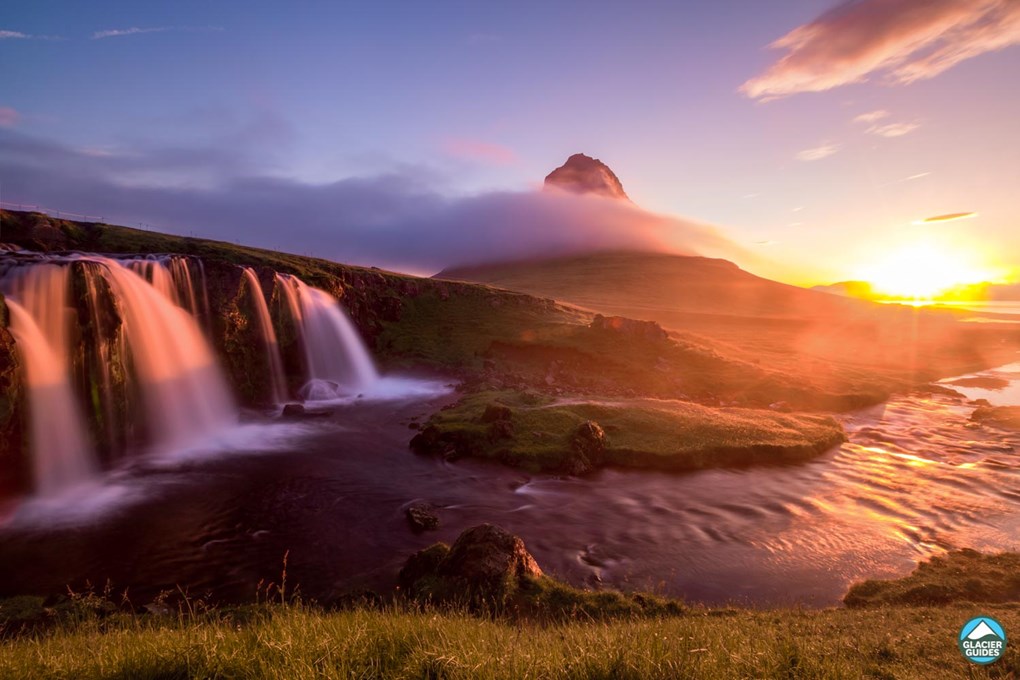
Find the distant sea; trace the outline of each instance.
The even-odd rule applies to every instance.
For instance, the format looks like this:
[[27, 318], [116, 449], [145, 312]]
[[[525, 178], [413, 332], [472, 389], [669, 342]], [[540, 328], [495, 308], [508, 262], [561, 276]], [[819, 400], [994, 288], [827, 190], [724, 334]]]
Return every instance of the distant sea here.
[[976, 316], [968, 320], [979, 321], [996, 321], [994, 317], [984, 317], [983, 314], [992, 315], [1015, 315], [1020, 316], [1020, 300], [1010, 300], [1006, 301], [954, 301], [922, 302], [900, 301], [882, 301], [887, 304], [901, 304], [917, 306], [926, 306], [946, 307], [977, 312]]

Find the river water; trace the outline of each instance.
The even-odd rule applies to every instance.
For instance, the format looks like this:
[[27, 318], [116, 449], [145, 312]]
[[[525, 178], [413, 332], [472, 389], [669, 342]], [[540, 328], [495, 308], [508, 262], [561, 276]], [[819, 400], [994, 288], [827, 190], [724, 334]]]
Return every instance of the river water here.
[[[260, 582], [278, 581], [286, 553], [288, 583], [323, 601], [355, 588], [388, 592], [405, 557], [437, 540], [452, 541], [462, 529], [487, 520], [521, 535], [543, 569], [574, 584], [649, 590], [711, 604], [828, 606], [838, 603], [852, 581], [907, 574], [917, 561], [955, 547], [1020, 550], [1020, 434], [972, 424], [966, 399], [911, 394], [843, 417], [850, 442], [806, 464], [675, 474], [606, 469], [585, 479], [535, 475], [476, 460], [449, 463], [409, 452], [410, 423], [452, 399], [448, 393], [410, 398], [341, 404], [330, 417], [293, 423], [272, 422], [257, 413], [213, 446], [168, 458], [137, 461], [62, 499], [33, 501], [6, 508], [0, 531], [0, 594], [62, 590], [64, 584], [129, 587], [133, 601], [144, 602], [165, 588], [229, 599], [251, 599]], [[1019, 363], [979, 374], [1008, 379], [1005, 389], [955, 388], [972, 398], [1020, 405]], [[440, 506], [441, 530], [416, 536], [409, 530], [402, 510], [415, 499]]]

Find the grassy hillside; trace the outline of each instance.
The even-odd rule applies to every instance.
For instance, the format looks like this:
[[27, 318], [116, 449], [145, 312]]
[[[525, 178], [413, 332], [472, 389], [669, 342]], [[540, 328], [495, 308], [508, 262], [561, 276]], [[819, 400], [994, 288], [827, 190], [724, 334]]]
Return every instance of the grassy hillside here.
[[224, 611], [139, 617], [130, 615], [84, 616], [59, 624], [52, 631], [4, 641], [0, 658], [0, 677], [124, 678], [242, 677], [247, 678], [418, 678], [510, 679], [555, 677], [620, 679], [635, 678], [832, 678], [936, 679], [974, 676], [1007, 678], [1020, 673], [1020, 651], [1010, 643], [1003, 658], [985, 670], [972, 668], [957, 649], [956, 636], [962, 623], [977, 614], [994, 616], [1009, 631], [1020, 629], [1020, 613], [1016, 606], [963, 606], [944, 608], [886, 608], [870, 610], [776, 611], [692, 610], [685, 615], [656, 618], [630, 618], [605, 622], [582, 620], [555, 622], [482, 619], [455, 611], [359, 608], [332, 613], [298, 605], [273, 605]]
[[[865, 371], [841, 371], [836, 379], [812, 379], [810, 374], [819, 366], [803, 363], [792, 376], [785, 366], [768, 365], [750, 348], [692, 335], [662, 337], [626, 327], [590, 328], [591, 312], [536, 296], [475, 284], [423, 278], [210, 240], [170, 235], [111, 225], [73, 222], [34, 213], [4, 211], [0, 212], [3, 240], [23, 248], [47, 252], [74, 250], [120, 254], [176, 253], [201, 257], [215, 285], [230, 288], [218, 296], [233, 305], [240, 277], [233, 265], [253, 266], [267, 282], [273, 271], [293, 274], [340, 297], [380, 362], [389, 367], [438, 369], [503, 387], [527, 387], [553, 393], [585, 393], [691, 399], [713, 404], [721, 402], [763, 406], [780, 400], [801, 408], [841, 410], [881, 401], [891, 390], [904, 385], [902, 376], [872, 375]], [[249, 372], [241, 368], [233, 372], [242, 377]], [[722, 269], [736, 270], [723, 262]]]
[[[1018, 326], [990, 328], [991, 324], [969, 324], [959, 322], [966, 313], [944, 310], [919, 310], [898, 305], [882, 305], [790, 286], [753, 275], [724, 260], [642, 252], [607, 252], [583, 255], [447, 269], [436, 276], [443, 279], [480, 282], [559, 300], [603, 313], [652, 320], [696, 342], [710, 341], [732, 358], [753, 358], [767, 367], [795, 374], [820, 385], [844, 384], [863, 372], [916, 382], [1008, 361], [1020, 342]], [[1004, 339], [1010, 346], [1006, 353], [1002, 347]]]

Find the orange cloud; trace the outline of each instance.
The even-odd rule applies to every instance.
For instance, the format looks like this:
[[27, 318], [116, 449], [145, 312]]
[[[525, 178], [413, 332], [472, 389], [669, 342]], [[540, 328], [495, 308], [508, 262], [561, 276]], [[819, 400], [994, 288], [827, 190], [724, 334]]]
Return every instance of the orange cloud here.
[[866, 81], [872, 74], [882, 74], [892, 83], [908, 83], [932, 77], [971, 57], [1020, 43], [1020, 1], [1008, 0], [859, 0], [840, 4], [814, 21], [796, 28], [769, 46], [775, 49], [785, 50], [786, 54], [762, 74], [745, 82], [740, 89], [748, 98], [765, 99], [798, 93], [823, 91], [847, 84]]
[[446, 154], [457, 158], [476, 161], [481, 161], [497, 165], [507, 165], [516, 162], [518, 156], [511, 148], [500, 145], [472, 139], [458, 138], [448, 138], [443, 143], [443, 150]]

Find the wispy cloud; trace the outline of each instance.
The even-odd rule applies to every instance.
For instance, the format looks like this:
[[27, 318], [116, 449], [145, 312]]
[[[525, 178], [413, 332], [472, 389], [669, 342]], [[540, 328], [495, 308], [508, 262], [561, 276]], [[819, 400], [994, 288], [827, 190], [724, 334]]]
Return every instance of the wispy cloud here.
[[20, 121], [21, 117], [18, 111], [11, 107], [2, 106], [0, 109], [0, 127], [13, 127]]
[[159, 27], [132, 27], [124, 29], [109, 29], [94, 32], [91, 37], [94, 40], [135, 35], [152, 33], [175, 32], [216, 32], [223, 31], [223, 28], [210, 26], [204, 27], [178, 26], [163, 26]]
[[933, 77], [969, 58], [1020, 43], [1020, 2], [1009, 0], [852, 0], [841, 4], [811, 22], [797, 27], [769, 46], [787, 52], [762, 74], [745, 82], [739, 90], [751, 98], [765, 99], [805, 92], [817, 92], [864, 81], [874, 74], [881, 74], [891, 83], [908, 83]]
[[867, 131], [868, 133], [885, 137], [899, 137], [910, 133], [919, 128], [921, 124], [914, 122], [907, 123], [893, 123], [882, 125], [871, 126]]
[[0, 29], [0, 40], [60, 40], [60, 36], [43, 35], [29, 34], [19, 31]]
[[969, 212], [961, 212], [944, 214], [925, 218], [916, 222], [916, 224], [924, 224], [941, 223], [976, 217], [979, 213], [967, 211]]
[[884, 110], [877, 110], [871, 112], [860, 114], [853, 119], [853, 122], [858, 123], [867, 123], [872, 124], [880, 120], [889, 116], [888, 112]]
[[814, 161], [823, 159], [836, 153], [839, 149], [839, 145], [832, 143], [825, 142], [815, 147], [803, 150], [796, 154], [797, 159], [803, 161]]
[[506, 165], [516, 162], [517, 156], [513, 149], [499, 144], [466, 138], [448, 138], [443, 141], [442, 149], [445, 154], [456, 158], [483, 162], [496, 165]]
[[886, 119], [890, 116], [889, 111], [881, 110], [875, 111], [858, 115], [853, 120], [854, 123], [864, 123], [870, 125], [865, 131], [866, 133], [890, 138], [903, 136], [912, 132], [920, 127], [920, 123], [916, 122], [892, 122], [880, 124], [877, 122]]

